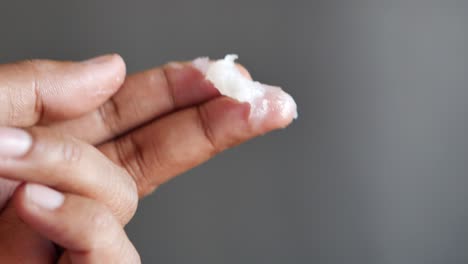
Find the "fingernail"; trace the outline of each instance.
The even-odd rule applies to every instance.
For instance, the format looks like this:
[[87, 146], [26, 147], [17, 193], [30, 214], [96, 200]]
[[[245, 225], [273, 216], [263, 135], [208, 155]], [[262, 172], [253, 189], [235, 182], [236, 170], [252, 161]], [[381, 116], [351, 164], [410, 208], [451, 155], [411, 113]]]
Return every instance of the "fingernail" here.
[[111, 60], [112, 60], [113, 56], [112, 54], [110, 55], [104, 55], [92, 58], [81, 62], [81, 63], [86, 64], [93, 64], [91, 65], [102, 64], [106, 63]]
[[63, 205], [64, 199], [64, 195], [57, 191], [45, 186], [36, 184], [27, 184], [25, 188], [26, 188], [26, 198], [35, 204], [40, 207], [49, 210], [54, 210], [58, 208]]
[[21, 129], [4, 127], [0, 127], [0, 158], [15, 158], [20, 157], [26, 154], [29, 150], [32, 144], [32, 139], [30, 135], [25, 131]]

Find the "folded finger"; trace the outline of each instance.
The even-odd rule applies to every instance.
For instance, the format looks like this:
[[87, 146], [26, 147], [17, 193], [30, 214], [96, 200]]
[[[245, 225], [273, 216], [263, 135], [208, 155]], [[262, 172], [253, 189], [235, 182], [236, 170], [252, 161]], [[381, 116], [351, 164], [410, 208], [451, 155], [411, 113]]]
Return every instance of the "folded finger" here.
[[113, 163], [94, 147], [66, 135], [61, 134], [51, 129], [42, 127], [36, 127], [29, 130], [2, 127], [0, 131], [0, 177], [20, 181], [34, 182], [50, 186], [66, 192], [75, 193], [95, 199], [108, 205], [122, 222], [126, 223], [134, 214], [138, 198], [135, 193], [136, 188], [133, 180], [124, 170]]
[[101, 263], [140, 263], [139, 255], [127, 237], [122, 226], [108, 208], [91, 199], [71, 194], [63, 193], [42, 185], [27, 183], [19, 188], [13, 197], [13, 204], [22, 220], [42, 235], [64, 248], [66, 252], [58, 263], [90, 264]]

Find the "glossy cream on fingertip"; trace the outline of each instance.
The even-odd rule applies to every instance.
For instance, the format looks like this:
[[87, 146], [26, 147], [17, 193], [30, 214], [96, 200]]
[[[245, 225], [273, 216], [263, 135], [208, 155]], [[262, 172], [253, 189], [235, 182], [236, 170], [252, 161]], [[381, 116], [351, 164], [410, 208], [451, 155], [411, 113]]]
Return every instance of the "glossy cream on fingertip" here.
[[239, 57], [236, 55], [228, 55], [223, 60], [211, 61], [208, 57], [195, 59], [192, 64], [201, 72], [205, 75], [206, 79], [210, 81], [219, 91], [223, 95], [230, 97], [239, 101], [249, 103], [251, 107], [250, 118], [254, 124], [261, 124], [266, 118], [271, 116], [271, 114], [275, 114], [275, 118], [280, 118], [284, 120], [292, 120], [298, 117], [296, 103], [290, 95], [286, 93], [279, 87], [262, 84], [251, 80], [241, 73], [234, 61]]

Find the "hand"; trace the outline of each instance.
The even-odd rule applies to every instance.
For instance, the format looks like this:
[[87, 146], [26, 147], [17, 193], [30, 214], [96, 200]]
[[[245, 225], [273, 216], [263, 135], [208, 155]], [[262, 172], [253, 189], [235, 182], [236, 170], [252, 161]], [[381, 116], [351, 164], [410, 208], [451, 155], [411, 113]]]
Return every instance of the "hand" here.
[[[59, 62], [44, 60], [32, 60], [8, 64], [0, 65], [0, 126], [27, 127], [37, 125], [58, 124], [65, 120], [73, 119], [95, 109], [109, 99], [121, 86], [125, 78], [125, 65], [122, 59], [116, 55], [109, 55], [78, 63], [68, 62]], [[2, 208], [19, 183], [0, 178], [0, 208]]]
[[[89, 143], [99, 145], [100, 150], [112, 160], [129, 171], [136, 181], [140, 196], [148, 194], [165, 181], [205, 161], [224, 149], [241, 143], [253, 137], [275, 129], [287, 126], [293, 117], [270, 113], [260, 125], [253, 127], [248, 118], [249, 106], [220, 96], [218, 92], [191, 63], [171, 63], [162, 67], [135, 74], [125, 79], [125, 66], [122, 59], [117, 55], [107, 55], [89, 62], [81, 63], [42, 61], [37, 60], [0, 66], [0, 96], [5, 101], [0, 107], [0, 125], [26, 127], [37, 125], [46, 125], [64, 133], [72, 135]], [[18, 183], [0, 179], [0, 206], [4, 204]], [[239, 65], [244, 74], [249, 76], [248, 72]], [[119, 89], [124, 79], [123, 86]]]
[[[88, 142], [97, 143], [98, 149], [118, 165], [126, 169], [136, 182], [140, 197], [147, 195], [160, 185], [174, 177], [202, 163], [222, 151], [254, 137], [288, 125], [292, 122], [293, 113], [284, 114], [280, 111], [282, 102], [267, 92], [267, 100], [269, 100], [271, 112], [266, 113], [263, 119], [254, 121], [249, 118], [250, 105], [220, 95], [217, 89], [190, 63], [171, 63], [162, 67], [136, 74], [127, 78], [122, 88], [100, 109], [77, 120], [69, 121], [50, 126], [57, 130], [69, 133]], [[79, 131], [78, 127], [92, 127], [93, 130]], [[239, 66], [248, 77], [249, 72]]]
[[[85, 143], [47, 128], [33, 128], [28, 131], [2, 127], [0, 131], [0, 145], [7, 140], [23, 141], [22, 151], [3, 151], [0, 155], [0, 174], [19, 181], [33, 181], [37, 183], [26, 183], [15, 192], [11, 201], [0, 218], [0, 263], [57, 263], [77, 263], [82, 264], [105, 263], [140, 263], [137, 253], [125, 234], [123, 227], [135, 213], [138, 198], [136, 185], [128, 173], [110, 161], [95, 148]], [[64, 254], [57, 254], [53, 242], [65, 249]], [[51, 186], [61, 192], [55, 191], [45, 186]]]
[[[128, 173], [136, 183], [140, 197], [150, 193], [159, 185], [180, 173], [201, 163], [226, 148], [240, 143], [252, 137], [289, 124], [292, 118], [270, 113], [260, 126], [252, 126], [248, 117], [249, 105], [239, 103], [219, 95], [217, 91], [201, 74], [188, 63], [177, 63], [154, 69], [128, 77], [119, 92], [96, 110], [72, 120], [62, 120], [86, 112], [84, 107], [79, 111], [68, 111], [68, 104], [63, 104], [61, 112], [71, 112], [55, 118], [46, 111], [40, 111], [42, 114], [35, 118], [31, 118], [32, 122], [25, 122], [16, 125], [28, 126], [34, 124], [43, 124], [66, 134], [70, 134], [87, 142], [98, 145], [99, 150]], [[19, 223], [13, 213], [13, 217], [6, 217], [7, 229], [31, 235], [30, 231]], [[15, 174], [16, 168], [0, 173], [12, 179], [38, 182], [37, 175]], [[20, 243], [11, 242], [12, 238], [27, 238], [27, 235], [8, 236], [13, 253], [15, 245], [25, 245], [24, 241]], [[38, 105], [44, 105], [46, 109], [53, 109], [54, 100], [39, 100]], [[51, 93], [56, 100], [64, 100], [69, 97]], [[113, 63], [115, 68], [120, 62], [114, 57], [107, 67]], [[52, 168], [60, 163], [60, 158], [53, 162]], [[66, 84], [61, 91], [68, 94]], [[16, 251], [20, 257], [25, 251]], [[35, 86], [47, 90], [48, 86]], [[78, 98], [85, 98], [85, 92]], [[116, 81], [113, 76], [108, 79]], [[5, 212], [5, 216], [11, 215]], [[33, 244], [41, 243], [27, 242]]]

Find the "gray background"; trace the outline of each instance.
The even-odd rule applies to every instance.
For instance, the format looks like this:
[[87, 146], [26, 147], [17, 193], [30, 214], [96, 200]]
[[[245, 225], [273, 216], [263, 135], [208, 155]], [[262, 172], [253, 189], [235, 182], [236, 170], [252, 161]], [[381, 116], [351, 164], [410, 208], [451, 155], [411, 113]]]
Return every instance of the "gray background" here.
[[102, 53], [118, 52], [126, 59], [130, 73], [171, 60], [190, 59], [202, 55], [217, 57], [235, 51], [257, 79], [281, 85], [297, 99], [301, 116], [290, 128], [264, 136], [227, 152], [171, 182], [143, 201], [137, 215], [128, 227], [128, 232], [146, 263], [468, 263], [468, 126], [467, 117], [468, 7], [466, 1], [365, 1], [311, 0], [302, 2], [241, 0], [233, 1], [107, 1], [79, 0], [73, 1], [1, 1], [0, 6], [0, 62], [29, 58], [81, 59]]

